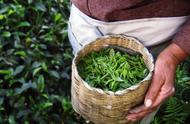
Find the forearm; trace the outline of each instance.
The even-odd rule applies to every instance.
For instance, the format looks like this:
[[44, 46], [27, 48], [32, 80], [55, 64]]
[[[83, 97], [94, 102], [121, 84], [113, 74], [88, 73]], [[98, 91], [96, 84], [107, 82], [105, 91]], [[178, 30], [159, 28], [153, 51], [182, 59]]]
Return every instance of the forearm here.
[[159, 56], [163, 56], [163, 60], [165, 56], [165, 59], [172, 60], [175, 65], [177, 65], [187, 57], [188, 55], [186, 51], [184, 51], [184, 49], [179, 46], [175, 43], [170, 44], [164, 51], [163, 50]]

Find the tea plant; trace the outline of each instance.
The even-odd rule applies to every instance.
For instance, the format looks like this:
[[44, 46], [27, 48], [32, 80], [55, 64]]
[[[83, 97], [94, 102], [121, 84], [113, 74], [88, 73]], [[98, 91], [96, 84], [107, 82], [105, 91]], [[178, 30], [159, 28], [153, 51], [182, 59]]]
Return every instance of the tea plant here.
[[67, 21], [69, 14], [69, 0], [0, 0], [0, 123], [3, 124], [27, 124], [31, 123], [32, 124], [63, 123], [76, 123], [77, 121], [70, 103], [70, 77], [72, 53], [67, 37]]
[[93, 87], [100, 88], [104, 90], [110, 90], [116, 92], [114, 91], [125, 89], [141, 81], [147, 76], [149, 71], [148, 70], [140, 54], [132, 55], [128, 54], [112, 48], [109, 48], [101, 50], [98, 52], [94, 52], [94, 51], [82, 58], [80, 60], [78, 64], [78, 69], [79, 73], [83, 79]]

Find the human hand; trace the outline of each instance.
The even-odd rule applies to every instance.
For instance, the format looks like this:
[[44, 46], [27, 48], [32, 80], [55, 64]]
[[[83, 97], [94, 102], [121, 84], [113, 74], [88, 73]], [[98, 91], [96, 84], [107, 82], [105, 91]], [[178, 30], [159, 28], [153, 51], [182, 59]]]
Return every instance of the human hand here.
[[187, 55], [180, 47], [173, 43], [167, 47], [164, 51], [160, 53], [157, 59], [155, 64], [155, 68], [151, 83], [151, 84], [147, 92], [144, 100], [144, 104], [134, 108], [130, 110], [128, 115], [127, 116], [127, 120], [131, 121], [135, 121], [139, 120], [143, 118], [147, 115], [151, 113], [157, 109], [161, 104], [164, 101], [169, 97], [174, 94], [175, 89], [174, 86], [175, 73], [177, 65], [183, 60], [187, 57]]

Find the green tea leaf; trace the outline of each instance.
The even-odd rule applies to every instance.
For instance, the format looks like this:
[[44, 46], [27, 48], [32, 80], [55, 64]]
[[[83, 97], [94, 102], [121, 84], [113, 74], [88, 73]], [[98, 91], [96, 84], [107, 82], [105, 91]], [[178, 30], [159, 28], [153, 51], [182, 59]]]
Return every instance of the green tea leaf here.
[[4, 101], [4, 97], [0, 97], [0, 107], [2, 105]]
[[55, 22], [57, 22], [62, 18], [61, 13], [56, 13], [54, 19]]
[[127, 88], [137, 83], [138, 83], [147, 76], [148, 72], [148, 71], [142, 58], [139, 54], [131, 55], [112, 48], [106, 48], [108, 49], [103, 49], [97, 52], [92, 52], [83, 57], [78, 63], [78, 69], [79, 73], [84, 80], [92, 86], [98, 88], [100, 88], [104, 90], [110, 90], [115, 92], [115, 91]]
[[8, 6], [3, 6], [5, 7], [1, 7], [0, 12], [0, 14], [6, 13], [8, 9]]
[[53, 71], [53, 70], [49, 72], [51, 76], [55, 77], [55, 78], [59, 79], [60, 77], [59, 73], [57, 71]]
[[18, 51], [13, 54], [15, 55], [20, 55], [18, 56], [26, 57], [26, 52], [24, 51]]
[[27, 0], [29, 5], [30, 4], [34, 1], [32, 0]]
[[34, 68], [33, 75], [34, 76], [39, 72], [41, 72], [39, 71], [43, 68], [39, 67], [35, 69]]
[[0, 14], [0, 20], [2, 20], [6, 17], [4, 15]]
[[13, 115], [10, 115], [8, 119], [9, 124], [16, 124], [16, 123], [15, 119]]
[[36, 89], [36, 87], [37, 87], [35, 83], [29, 82], [30, 83], [25, 83], [21, 86], [23, 87], [17, 88], [15, 89], [15, 93], [16, 95], [20, 94], [25, 91], [29, 89], [29, 88]]
[[32, 68], [36, 68], [41, 66], [41, 63], [36, 61], [32, 64]]
[[0, 70], [0, 74], [9, 75], [13, 74], [11, 73], [13, 72], [9, 69], [5, 70]]
[[47, 102], [43, 104], [42, 107], [44, 109], [45, 109], [52, 106], [54, 104], [50, 102]]
[[37, 84], [38, 86], [38, 90], [39, 88], [40, 92], [43, 92], [45, 87], [45, 85], [44, 76], [42, 75], [41, 74], [38, 78]]
[[18, 66], [15, 70], [13, 74], [15, 76], [23, 71], [24, 67], [25, 66], [22, 65]]
[[44, 71], [48, 71], [48, 68], [45, 62], [43, 62], [42, 65], [42, 67]]
[[45, 6], [42, 2], [37, 2], [39, 3], [35, 3], [35, 8], [38, 10], [45, 12], [46, 11], [46, 7]]
[[17, 25], [18, 29], [20, 27], [30, 27], [32, 25], [28, 22], [24, 21], [25, 22], [21, 22]]
[[11, 37], [11, 33], [7, 31], [4, 31], [2, 35], [2, 36], [7, 38]]

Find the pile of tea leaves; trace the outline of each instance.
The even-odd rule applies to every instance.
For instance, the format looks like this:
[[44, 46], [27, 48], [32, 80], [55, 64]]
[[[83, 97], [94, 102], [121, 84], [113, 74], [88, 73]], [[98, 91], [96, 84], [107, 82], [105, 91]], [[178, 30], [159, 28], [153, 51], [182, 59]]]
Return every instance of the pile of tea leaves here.
[[119, 50], [111, 48], [106, 48], [96, 52], [94, 51], [88, 54], [79, 60], [78, 65], [77, 63], [79, 74], [89, 85], [93, 87], [102, 89], [105, 91], [111, 91], [115, 92], [119, 90], [125, 89], [141, 81], [148, 75], [149, 71], [146, 66], [141, 55], [139, 54], [132, 55], [125, 52], [123, 52]]

